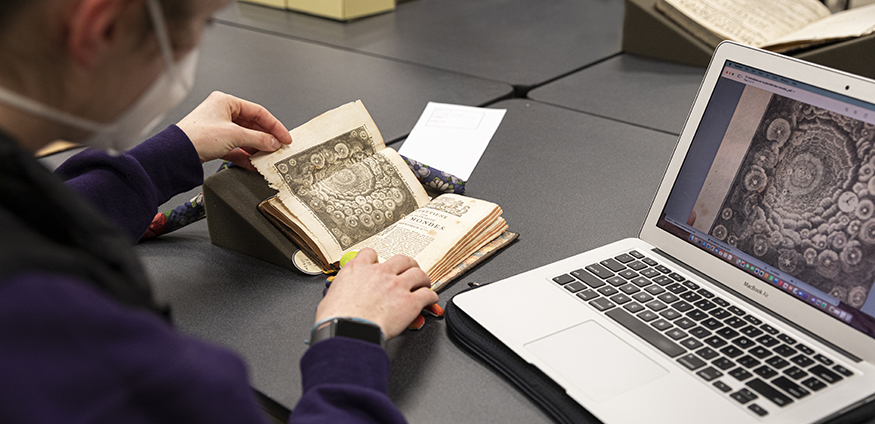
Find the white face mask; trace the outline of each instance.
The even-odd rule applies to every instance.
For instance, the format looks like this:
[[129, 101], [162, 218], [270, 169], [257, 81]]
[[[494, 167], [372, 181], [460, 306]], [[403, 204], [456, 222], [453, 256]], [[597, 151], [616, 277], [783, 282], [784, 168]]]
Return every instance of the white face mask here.
[[118, 154], [138, 144], [163, 119], [167, 112], [179, 104], [188, 94], [193, 86], [198, 55], [197, 50], [191, 52], [178, 62], [174, 62], [168, 32], [158, 0], [148, 0], [147, 5], [164, 61], [167, 65], [163, 72], [139, 99], [112, 123], [98, 123], [42, 104], [5, 88], [0, 86], [0, 102], [63, 124], [92, 132], [91, 137], [82, 143], [89, 146], [106, 150], [112, 154]]

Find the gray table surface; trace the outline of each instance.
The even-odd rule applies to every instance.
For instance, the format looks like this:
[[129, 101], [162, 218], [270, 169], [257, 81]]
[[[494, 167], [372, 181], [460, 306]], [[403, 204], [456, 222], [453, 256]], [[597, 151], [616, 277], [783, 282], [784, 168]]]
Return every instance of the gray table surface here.
[[508, 83], [520, 87], [531, 87], [579, 69], [620, 52], [623, 5], [621, 0], [552, 0], [548, 1], [518, 0], [415, 0], [399, 4], [394, 12], [369, 17], [346, 23], [250, 4], [237, 4], [217, 15], [218, 21], [367, 53], [379, 56]]
[[195, 86], [190, 96], [168, 116], [159, 128], [177, 122], [216, 89], [262, 104], [290, 129], [298, 126], [326, 111], [346, 103], [361, 99], [369, 111], [387, 143], [406, 136], [414, 125], [428, 102], [433, 101], [477, 106], [487, 104], [511, 94], [512, 88], [506, 84], [375, 57], [368, 55], [223, 25], [213, 25], [208, 29], [203, 41]]
[[706, 69], [651, 60], [623, 54], [547, 84], [529, 92], [528, 97], [538, 101], [674, 134], [680, 133]]
[[[512, 230], [521, 232], [521, 239], [441, 293], [442, 304], [470, 281], [494, 281], [605, 243], [636, 234], [676, 140], [673, 136], [526, 100], [509, 100], [493, 105], [509, 111], [470, 180], [467, 194], [501, 204]], [[171, 304], [177, 327], [183, 332], [223, 345], [244, 356], [249, 366], [253, 386], [290, 409], [301, 395], [299, 361], [325, 281], [322, 277], [305, 276], [210, 244], [205, 222], [201, 221], [181, 230], [141, 244], [135, 248], [152, 279], [158, 298]], [[444, 321], [430, 320], [421, 332], [409, 332], [391, 342], [389, 350], [393, 363], [389, 394], [411, 423], [471, 422], [550, 422], [539, 408], [496, 373], [460, 349], [448, 338]]]

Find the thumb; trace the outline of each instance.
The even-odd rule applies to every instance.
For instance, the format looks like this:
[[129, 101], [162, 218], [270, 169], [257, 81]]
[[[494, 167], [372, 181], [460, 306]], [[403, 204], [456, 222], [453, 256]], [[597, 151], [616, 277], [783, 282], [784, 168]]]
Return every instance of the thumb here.
[[252, 130], [234, 125], [237, 130], [233, 139], [234, 141], [235, 147], [245, 148], [250, 148], [261, 151], [272, 152], [280, 148], [281, 143], [271, 134], [256, 130]]

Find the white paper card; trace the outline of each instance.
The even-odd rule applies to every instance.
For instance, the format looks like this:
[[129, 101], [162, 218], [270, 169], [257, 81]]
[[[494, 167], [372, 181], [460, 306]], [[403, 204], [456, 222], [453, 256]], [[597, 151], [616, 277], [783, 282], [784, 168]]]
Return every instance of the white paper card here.
[[429, 102], [420, 118], [399, 151], [401, 155], [456, 176], [462, 180], [467, 181], [506, 113], [506, 109], [493, 109]]

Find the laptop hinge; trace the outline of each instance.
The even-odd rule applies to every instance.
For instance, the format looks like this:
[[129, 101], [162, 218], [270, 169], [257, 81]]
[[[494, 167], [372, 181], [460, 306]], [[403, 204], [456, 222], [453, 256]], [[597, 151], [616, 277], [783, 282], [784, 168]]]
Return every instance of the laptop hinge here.
[[702, 279], [707, 281], [724, 290], [733, 294], [740, 300], [766, 314], [799, 331], [827, 346], [851, 360], [855, 362], [862, 362], [862, 359], [839, 347], [815, 334], [793, 322], [772, 311], [767, 309], [758, 303], [751, 300], [737, 291], [704, 274], [669, 254], [657, 248], [652, 248], [653, 252], [663, 257], [667, 260]]

